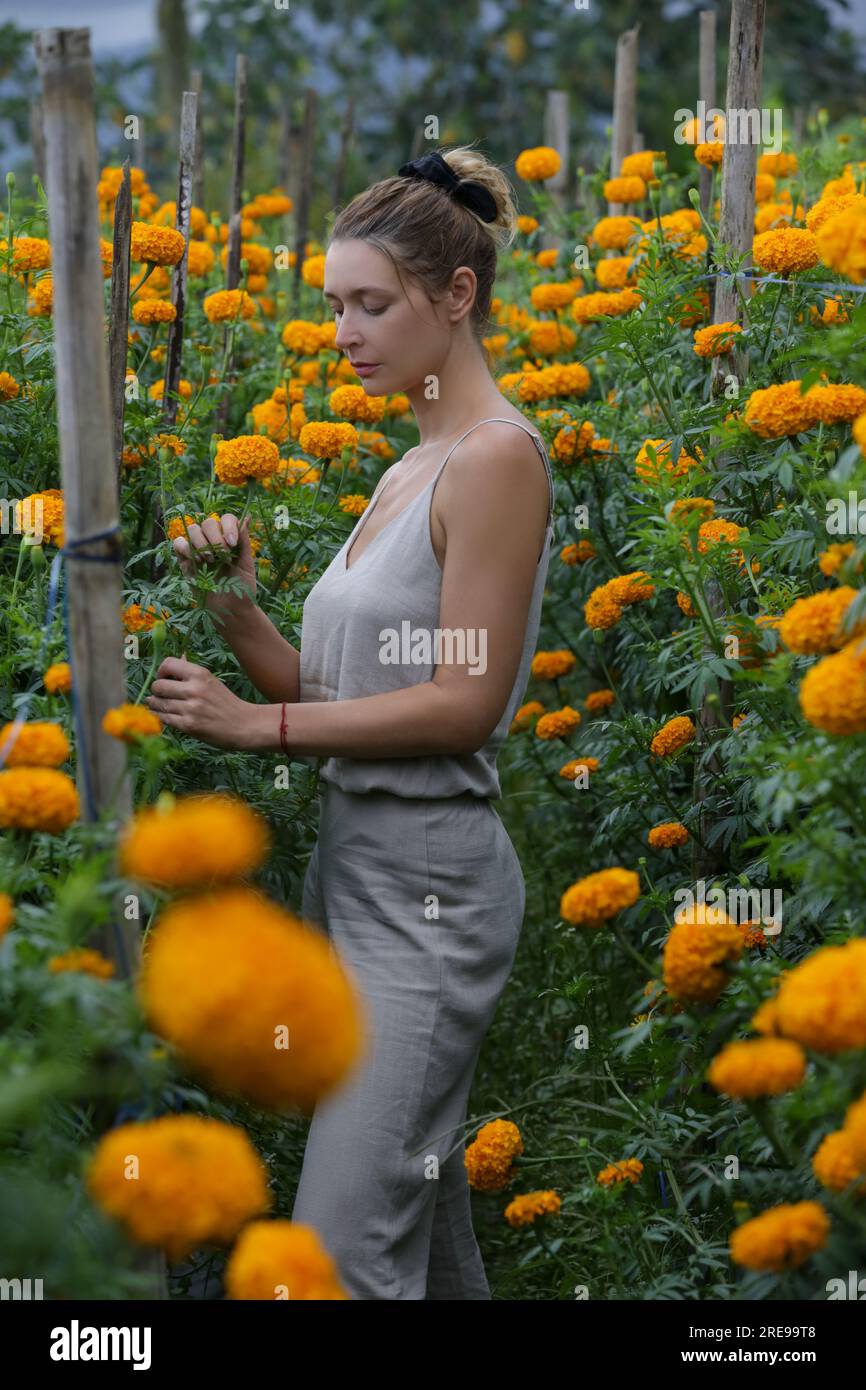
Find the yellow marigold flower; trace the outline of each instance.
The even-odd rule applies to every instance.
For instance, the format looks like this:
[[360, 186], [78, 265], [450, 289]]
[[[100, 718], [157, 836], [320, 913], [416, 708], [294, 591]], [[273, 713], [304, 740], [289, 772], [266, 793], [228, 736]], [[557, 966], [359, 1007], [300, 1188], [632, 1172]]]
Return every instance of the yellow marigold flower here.
[[796, 600], [781, 619], [778, 630], [782, 642], [792, 651], [802, 654], [816, 654], [840, 649], [863, 630], [863, 622], [850, 632], [843, 631], [842, 624], [845, 613], [859, 592], [850, 586], [841, 585], [834, 589], [830, 589]]
[[799, 691], [799, 703], [804, 716], [810, 724], [831, 734], [848, 735], [866, 731], [866, 645], [858, 638], [844, 645], [841, 651], [825, 657], [809, 670], [801, 683]]
[[573, 302], [578, 292], [578, 288], [574, 282], [545, 282], [533, 286], [530, 291], [530, 300], [533, 308], [539, 311], [555, 311], [564, 308]]
[[36, 540], [42, 537], [42, 543], [52, 543], [62, 547], [65, 541], [64, 520], [64, 502], [62, 489], [48, 489], [38, 493], [31, 494], [15, 503], [14, 514], [15, 529]]
[[698, 903], [697, 909], [690, 912], [686, 909], [677, 914], [663, 949], [663, 973], [665, 987], [670, 995], [684, 1002], [713, 1002], [724, 988], [728, 978], [725, 965], [739, 960], [745, 945], [743, 935], [738, 926], [726, 920], [721, 912]]
[[558, 363], [536, 371], [526, 371], [519, 375], [517, 393], [521, 401], [528, 404], [551, 397], [577, 395], [583, 395], [588, 389], [590, 382], [589, 371], [580, 363]]
[[[812, 1159], [812, 1167], [815, 1177], [822, 1186], [833, 1191], [841, 1191], [848, 1187], [855, 1179], [864, 1175], [864, 1167], [856, 1159], [850, 1136], [843, 1128], [829, 1133], [823, 1138]], [[860, 1196], [866, 1195], [866, 1182], [860, 1182], [854, 1190], [854, 1195]]]
[[547, 146], [539, 146], [522, 150], [515, 160], [515, 167], [518, 177], [527, 182], [541, 182], [550, 178], [559, 171], [561, 164], [561, 157], [555, 149]]
[[597, 771], [599, 767], [599, 760], [591, 757], [570, 760], [560, 769], [558, 774], [565, 779], [575, 781], [580, 772], [584, 771], [589, 775]]
[[191, 240], [188, 247], [188, 275], [193, 278], [202, 278], [208, 275], [215, 265], [215, 257], [213, 249], [207, 242], [199, 240]]
[[591, 237], [595, 244], [604, 249], [624, 250], [632, 236], [642, 228], [639, 218], [628, 216], [610, 216], [601, 218], [592, 229]]
[[519, 707], [512, 720], [509, 732], [514, 733], [529, 727], [531, 719], [535, 716], [543, 713], [544, 706], [538, 701], [531, 701]]
[[43, 274], [31, 285], [31, 300], [28, 312], [34, 316], [47, 317], [51, 315], [53, 306], [53, 276], [49, 274]]
[[750, 1021], [750, 1026], [756, 1031], [766, 1036], [779, 1036], [777, 1004], [777, 999], [773, 997], [764, 1001], [755, 1012]]
[[[820, 553], [818, 557], [819, 568], [826, 577], [833, 577], [854, 553], [856, 548], [854, 542], [831, 543], [826, 550]], [[862, 572], [863, 566], [861, 559], [853, 568], [858, 573]], [[862, 418], [866, 421], [866, 415]]]
[[12, 899], [6, 892], [0, 892], [0, 940], [4, 936], [14, 921], [15, 913], [15, 907]]
[[608, 589], [617, 603], [627, 605], [648, 600], [655, 594], [655, 588], [647, 574], [642, 571], [634, 571], [614, 578], [608, 582]]
[[711, 122], [694, 118], [685, 123], [681, 132], [683, 142], [693, 146], [698, 143], [701, 134], [708, 134], [715, 140], [720, 140], [724, 138], [726, 124], [724, 115], [720, 113], [713, 116]]
[[[201, 520], [189, 514], [184, 514], [183, 517], [174, 517], [169, 522], [166, 533], [169, 540], [173, 540], [180, 536], [186, 535], [188, 528], [194, 524], [201, 524]], [[209, 518], [219, 520], [219, 514], [215, 512], [208, 514]]]
[[562, 563], [569, 565], [582, 565], [595, 557], [597, 552], [590, 541], [583, 539], [581, 541], [564, 546], [559, 557]]
[[162, 723], [158, 716], [146, 707], [129, 703], [125, 703], [118, 707], [110, 709], [104, 715], [101, 726], [106, 733], [127, 743], [135, 744], [140, 737], [147, 737], [161, 734], [163, 729]]
[[464, 1161], [470, 1187], [482, 1191], [497, 1191], [505, 1187], [515, 1175], [513, 1160], [524, 1152], [523, 1142], [517, 1125], [507, 1120], [497, 1119], [482, 1126], [473, 1142], [465, 1148]]
[[692, 601], [688, 594], [682, 591], [677, 591], [676, 596], [677, 605], [686, 617], [695, 618], [698, 616], [698, 611]]
[[275, 442], [263, 435], [242, 435], [230, 440], [221, 440], [218, 445], [214, 461], [214, 472], [222, 483], [241, 485], [249, 481], [259, 480], [275, 473], [279, 465], [279, 451]]
[[[52, 262], [51, 244], [44, 238], [23, 236], [13, 238], [12, 255], [13, 271], [20, 274], [48, 268]], [[3, 239], [0, 243], [0, 255], [4, 260], [8, 245], [7, 239]]]
[[175, 229], [139, 221], [133, 221], [131, 230], [130, 255], [132, 260], [151, 263], [161, 266], [176, 265], [182, 258], [186, 243], [182, 234]]
[[831, 215], [815, 230], [815, 240], [821, 261], [844, 276], [854, 284], [863, 284], [866, 277], [866, 216], [858, 203]]
[[724, 153], [724, 143], [717, 141], [697, 143], [693, 152], [696, 160], [706, 167], [721, 165]]
[[680, 499], [674, 502], [670, 508], [669, 519], [681, 523], [685, 522], [687, 524], [692, 514], [696, 512], [700, 513], [703, 519], [709, 520], [713, 517], [715, 502], [711, 499], [696, 497]]
[[[57, 767], [70, 757], [70, 746], [67, 736], [59, 724], [47, 721], [36, 721], [23, 724], [6, 755], [5, 766], [10, 767], [30, 766]], [[9, 722], [0, 727], [0, 748], [14, 727], [14, 722]]]
[[357, 516], [362, 515], [369, 505], [371, 499], [361, 494], [346, 494], [338, 499], [338, 504], [343, 512], [350, 515]]
[[585, 707], [589, 712], [593, 713], [607, 708], [614, 703], [616, 696], [614, 690], [605, 688], [587, 693], [584, 703]]
[[734, 344], [734, 335], [742, 332], [741, 326], [735, 322], [728, 321], [697, 329], [694, 334], [693, 350], [699, 356], [706, 358], [722, 355], [729, 352]]
[[121, 871], [133, 879], [163, 888], [187, 888], [244, 877], [260, 866], [267, 855], [270, 839], [267, 822], [241, 799], [226, 793], [202, 793], [178, 798], [166, 797], [138, 813], [124, 831], [119, 844]]
[[776, 1025], [781, 1034], [817, 1051], [834, 1054], [851, 1048], [866, 1046], [866, 938], [854, 938], [842, 945], [821, 947], [783, 976], [776, 997]]
[[51, 665], [43, 674], [43, 682], [47, 690], [52, 694], [59, 693], [65, 694], [70, 692], [72, 687], [71, 669], [68, 662], [60, 662]]
[[308, 257], [302, 262], [301, 273], [304, 282], [314, 288], [322, 289], [324, 284], [324, 277], [325, 255], [319, 254]]
[[629, 270], [633, 260], [628, 256], [606, 258], [598, 261], [595, 267], [595, 275], [603, 290], [617, 290], [625, 288], [628, 283], [634, 283], [634, 276], [629, 276]]
[[815, 305], [810, 306], [810, 323], [817, 325], [830, 325], [836, 323], [841, 324], [849, 321], [849, 316], [841, 300], [837, 298], [824, 296], [824, 307], [820, 315]]
[[[555, 321], [543, 320], [533, 320], [528, 329], [529, 339], [529, 350], [536, 356], [552, 356], [557, 353], [573, 349], [577, 341], [577, 336], [566, 324]], [[503, 349], [507, 343], [507, 335], [501, 335], [504, 340], [502, 345]]]
[[313, 1227], [287, 1220], [257, 1220], [244, 1225], [225, 1265], [225, 1286], [227, 1297], [232, 1300], [270, 1300], [288, 1298], [294, 1301], [333, 1301], [348, 1300], [350, 1296], [342, 1285], [336, 1263], [323, 1246], [317, 1232]]
[[602, 291], [584, 295], [574, 300], [571, 313], [578, 323], [588, 322], [606, 316], [621, 316], [637, 308], [642, 303], [642, 295], [633, 289], [627, 288], [616, 292], [608, 292]]
[[289, 438], [290, 430], [288, 412], [286, 406], [271, 398], [252, 406], [251, 412], [257, 432], [264, 432], [268, 438], [279, 444], [284, 442]]
[[642, 201], [647, 197], [647, 186], [644, 178], [636, 174], [622, 175], [606, 180], [603, 186], [603, 197], [608, 203], [631, 204]]
[[577, 726], [581, 722], [582, 716], [578, 711], [567, 705], [561, 709], [542, 715], [538, 720], [535, 727], [536, 737], [545, 740], [567, 737]]
[[360, 420], [370, 423], [375, 423], [383, 418], [387, 401], [385, 396], [368, 396], [362, 386], [343, 385], [336, 388], [329, 396], [329, 407], [333, 414], [345, 416], [349, 420]]
[[283, 216], [291, 212], [294, 206], [292, 198], [280, 190], [275, 190], [269, 194], [260, 193], [256, 195], [253, 206], [258, 207], [258, 215], [263, 218]]
[[[192, 395], [192, 384], [186, 379], [181, 378], [178, 383], [177, 391], [177, 395], [184, 399], [190, 399]], [[161, 400], [164, 393], [164, 381], [161, 380], [156, 382], [149, 388], [148, 395], [150, 399]]]
[[733, 1262], [751, 1269], [773, 1272], [781, 1272], [801, 1265], [826, 1243], [830, 1228], [830, 1220], [824, 1208], [817, 1202], [809, 1200], [793, 1204], [780, 1204], [745, 1222], [734, 1230], [729, 1237], [730, 1256]]
[[573, 463], [576, 458], [585, 458], [594, 438], [594, 428], [590, 421], [583, 421], [577, 429], [572, 424], [559, 428], [553, 442], [552, 452], [555, 459], [564, 464]]
[[214, 291], [203, 299], [203, 311], [210, 322], [217, 323], [253, 318], [256, 311], [255, 302], [244, 289]]
[[609, 582], [594, 589], [584, 605], [584, 616], [588, 627], [598, 630], [608, 630], [617, 624], [623, 616], [623, 605], [612, 595]]
[[[86, 1187], [91, 1198], [104, 1212], [121, 1223], [130, 1239], [142, 1245], [161, 1247], [172, 1261], [180, 1260], [202, 1245], [229, 1245], [252, 1217], [258, 1216], [272, 1205], [265, 1166], [242, 1128], [209, 1117], [190, 1114], [172, 1114], [141, 1122], [124, 1124], [109, 1130], [98, 1143], [86, 1169]], [[135, 1159], [135, 1180], [130, 1181], [130, 1155]]]
[[638, 477], [655, 481], [659, 476], [659, 468], [663, 463], [665, 471], [673, 477], [683, 476], [692, 468], [699, 467], [703, 459], [702, 451], [696, 447], [694, 457], [682, 449], [675, 466], [670, 458], [671, 442], [663, 439], [647, 439], [638, 451], [635, 460], [635, 471]]
[[308, 320], [297, 319], [287, 322], [282, 331], [282, 342], [293, 353], [300, 356], [315, 356], [322, 345], [322, 330], [324, 326]]
[[752, 392], [747, 402], [744, 417], [745, 424], [755, 433], [764, 438], [777, 438], [802, 432], [814, 426], [816, 419], [811, 392], [801, 394], [801, 380], [794, 380]]
[[0, 401], [6, 401], [14, 398], [18, 396], [20, 391], [20, 386], [17, 380], [8, 372], [2, 371], [0, 374]]
[[519, 1228], [533, 1223], [538, 1216], [560, 1213], [561, 1199], [554, 1190], [543, 1190], [519, 1195], [508, 1204], [504, 1213], [505, 1220], [514, 1228]]
[[46, 966], [52, 973], [71, 972], [86, 973], [102, 979], [110, 978], [115, 972], [115, 965], [97, 950], [86, 948], [77, 948], [64, 953], [50, 957]]
[[564, 649], [550, 652], [540, 651], [534, 655], [531, 665], [531, 673], [534, 678], [547, 680], [559, 678], [569, 673], [575, 664], [576, 658], [572, 652]]
[[807, 213], [805, 218], [808, 229], [814, 234], [826, 223], [829, 218], [847, 209], [856, 208], [862, 216], [866, 211], [866, 197], [852, 191], [820, 198]]
[[626, 156], [622, 159], [619, 172], [621, 176], [639, 176], [648, 184], [658, 184], [659, 180], [654, 177], [653, 165], [656, 160], [666, 164], [666, 151], [642, 150]]
[[609, 1164], [598, 1173], [596, 1180], [599, 1185], [608, 1186], [624, 1184], [628, 1182], [636, 1184], [639, 1180], [644, 1170], [644, 1165], [638, 1158], [629, 1158]]
[[807, 228], [778, 227], [761, 233], [753, 239], [752, 253], [755, 264], [761, 268], [770, 272], [783, 275], [808, 269], [817, 264], [819, 257], [818, 245], [812, 232]]
[[853, 421], [858, 415], [866, 410], [866, 390], [856, 385], [840, 383], [813, 386], [808, 393], [815, 419], [829, 425]]
[[799, 167], [796, 154], [785, 152], [771, 153], [771, 152], [759, 154], [757, 165], [757, 172], [761, 174], [769, 174], [775, 177], [788, 177], [797, 172]]
[[[273, 263], [273, 255], [269, 248], [252, 242], [242, 241], [240, 249], [241, 260], [247, 260], [250, 275], [266, 275]], [[220, 255], [221, 264], [225, 267], [227, 263], [228, 253], [228, 245], [222, 248]]]
[[519, 215], [517, 221], [518, 231], [522, 234], [527, 236], [537, 229], [540, 225], [537, 219], [528, 215]]
[[658, 757], [669, 757], [695, 739], [696, 733], [695, 725], [689, 716], [682, 715], [674, 717], [666, 722], [653, 738], [650, 745], [650, 751]]
[[367, 1041], [366, 1011], [351, 978], [332, 951], [326, 934], [250, 889], [239, 886], [180, 900], [165, 909], [148, 935], [139, 986], [141, 1002], [153, 1031], [177, 1047], [190, 1065], [216, 1087], [275, 1111], [296, 1105], [307, 1111], [339, 1084], [354, 1067]]
[[806, 1069], [806, 1055], [798, 1043], [781, 1037], [731, 1041], [713, 1059], [707, 1071], [707, 1079], [717, 1090], [732, 1097], [750, 1099], [777, 1095], [796, 1088], [803, 1080]]
[[349, 423], [316, 421], [304, 425], [300, 432], [298, 442], [303, 451], [316, 457], [331, 458], [340, 455], [344, 448], [355, 450], [358, 446], [358, 433], [354, 426]]
[[78, 818], [80, 810], [78, 795], [74, 781], [59, 769], [38, 767], [20, 767], [0, 771], [0, 828], [18, 828], [58, 833], [66, 828]]
[[640, 895], [639, 875], [634, 871], [616, 867], [597, 872], [582, 878], [565, 891], [560, 900], [560, 916], [571, 924], [597, 927], [637, 901]]
[[174, 322], [177, 316], [177, 311], [174, 305], [159, 299], [145, 299], [135, 303], [133, 307], [132, 316], [135, 322], [146, 326]]
[[122, 618], [127, 631], [132, 632], [148, 631], [152, 629], [156, 622], [160, 620], [165, 621], [170, 615], [167, 609], [161, 609], [161, 615], [157, 615], [154, 606], [149, 606], [146, 612], [142, 610], [140, 605], [136, 603], [127, 607], [122, 613]]
[[765, 173], [756, 175], [755, 186], [755, 202], [759, 204], [768, 202], [773, 198], [776, 187], [776, 181], [774, 176], [770, 174]]
[[679, 822], [666, 822], [651, 828], [648, 832], [648, 843], [654, 848], [673, 848], [687, 843], [690, 837], [687, 828]]

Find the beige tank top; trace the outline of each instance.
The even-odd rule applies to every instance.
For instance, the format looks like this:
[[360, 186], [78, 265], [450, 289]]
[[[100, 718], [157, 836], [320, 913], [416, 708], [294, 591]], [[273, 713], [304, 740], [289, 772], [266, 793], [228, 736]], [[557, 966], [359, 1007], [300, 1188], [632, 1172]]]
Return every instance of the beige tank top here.
[[[438, 629], [442, 574], [431, 542], [430, 519], [433, 489], [454, 448], [485, 419], [472, 426], [454, 444], [432, 478], [400, 513], [387, 522], [347, 570], [345, 557], [377, 500], [370, 504], [340, 550], [308, 594], [303, 608], [300, 659], [300, 702], [343, 700], [363, 697], [432, 680], [436, 667], [435, 648], [426, 653], [412, 647], [416, 631], [432, 635]], [[509, 700], [487, 744], [473, 754], [359, 759], [340, 757], [298, 759], [314, 765], [321, 760], [320, 778], [348, 792], [386, 791], [405, 797], [437, 798], [469, 793], [477, 797], [502, 798], [496, 760], [525, 690], [536, 642], [553, 534], [554, 487], [549, 461], [541, 438], [525, 426], [504, 417], [490, 417], [522, 428], [534, 441], [545, 466], [549, 490], [548, 524], [532, 591], [520, 663]], [[387, 661], [382, 659], [384, 629], [399, 635], [389, 648]]]

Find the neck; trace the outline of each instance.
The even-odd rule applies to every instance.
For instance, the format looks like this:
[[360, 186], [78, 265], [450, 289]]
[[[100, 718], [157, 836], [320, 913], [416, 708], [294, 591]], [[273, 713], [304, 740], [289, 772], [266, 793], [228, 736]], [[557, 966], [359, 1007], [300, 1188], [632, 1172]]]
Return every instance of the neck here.
[[[454, 335], [447, 356], [421, 382], [405, 390], [418, 424], [421, 448], [458, 437], [478, 420], [502, 413], [507, 403], [498, 389], [475, 342], [458, 340], [459, 335]], [[427, 394], [429, 377], [438, 382], [438, 397], [431, 400]]]

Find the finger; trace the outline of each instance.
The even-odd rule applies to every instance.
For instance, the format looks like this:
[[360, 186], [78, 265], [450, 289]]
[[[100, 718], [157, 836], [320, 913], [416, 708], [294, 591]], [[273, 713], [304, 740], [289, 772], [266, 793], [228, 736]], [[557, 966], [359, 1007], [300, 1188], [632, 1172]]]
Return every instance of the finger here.
[[189, 544], [185, 537], [179, 536], [174, 539], [172, 543], [173, 548], [178, 556], [190, 559], [190, 549]]
[[151, 688], [152, 693], [158, 701], [167, 700], [180, 702], [189, 697], [189, 692], [186, 687], [188, 683], [161, 679], [153, 680]]
[[228, 551], [228, 546], [222, 531], [221, 522], [215, 518], [209, 517], [202, 522], [201, 529], [204, 535], [211, 544], [215, 551]]
[[157, 672], [158, 677], [175, 677], [182, 680], [188, 679], [191, 672], [198, 668], [192, 663], [187, 660], [169, 656], [163, 659]]
[[220, 519], [224, 535], [229, 546], [234, 546], [237, 542], [239, 538], [239, 529], [237, 519], [233, 514], [225, 514]]

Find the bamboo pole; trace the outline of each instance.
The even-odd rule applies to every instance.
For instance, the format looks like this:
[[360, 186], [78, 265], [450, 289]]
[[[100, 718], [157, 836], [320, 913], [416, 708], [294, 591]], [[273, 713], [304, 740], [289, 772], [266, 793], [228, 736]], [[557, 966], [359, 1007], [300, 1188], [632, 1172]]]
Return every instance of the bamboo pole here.
[[185, 244], [183, 255], [175, 267], [172, 282], [172, 303], [176, 310], [176, 317], [169, 326], [163, 401], [163, 418], [168, 429], [174, 425], [177, 409], [176, 395], [180, 379], [187, 286], [188, 258], [188, 246], [190, 234], [190, 214], [195, 165], [198, 99], [195, 92], [186, 91], [182, 98], [176, 214], [176, 228], [184, 238]]
[[353, 130], [354, 121], [355, 99], [354, 95], [350, 93], [340, 132], [340, 143], [335, 172], [333, 204], [334, 208], [339, 208], [342, 200], [348, 154]]
[[296, 257], [292, 287], [292, 312], [296, 313], [299, 308], [301, 272], [308, 237], [312, 196], [313, 159], [317, 102], [315, 89], [308, 87], [305, 92], [302, 141], [296, 219]]
[[[568, 183], [569, 163], [569, 126], [568, 93], [562, 89], [552, 89], [547, 92], [544, 122], [545, 136], [544, 143], [557, 151], [560, 158], [560, 169], [544, 183], [545, 191], [549, 192], [560, 215], [559, 226], [564, 225], [565, 205], [565, 192]], [[561, 248], [562, 237], [545, 225], [543, 240], [544, 249]]]
[[[618, 37], [616, 48], [610, 178], [619, 176], [622, 160], [635, 149], [638, 51], [638, 37], [640, 25], [638, 24]], [[621, 215], [625, 205], [611, 202], [608, 206], [608, 215]]]
[[[703, 109], [708, 112], [716, 107], [716, 11], [712, 9], [699, 11], [699, 98], [704, 104]], [[700, 168], [699, 185], [701, 208], [705, 217], [709, 219], [712, 182], [712, 170], [702, 165]]]
[[[733, 0], [732, 8], [725, 110], [729, 113], [736, 110], [758, 111], [760, 101], [765, 0]], [[726, 125], [723, 163], [719, 241], [749, 256], [753, 237], [756, 145], [748, 140], [728, 142], [733, 132]], [[730, 727], [733, 698], [732, 682], [720, 679], [714, 697], [705, 694], [696, 724], [696, 755], [693, 787], [700, 837], [709, 847], [717, 817], [711, 800], [722, 766], [713, 746]], [[740, 321], [740, 303], [735, 280], [728, 278], [716, 282], [714, 323]], [[748, 365], [746, 356], [733, 351], [713, 360], [712, 390], [717, 391], [732, 371], [742, 388]], [[705, 850], [694, 840], [693, 845], [693, 872], [695, 879], [712, 877], [722, 865], [722, 854], [714, 845]], [[725, 616], [725, 602], [719, 583], [713, 579], [706, 587], [707, 605], [714, 620], [721, 622]], [[736, 461], [732, 453], [714, 453], [713, 468], [720, 472], [733, 470]], [[752, 280], [741, 281], [744, 296], [751, 292]], [[705, 660], [710, 654], [709, 644], [705, 644]]]
[[241, 209], [243, 201], [243, 189], [245, 152], [247, 74], [246, 57], [242, 53], [236, 56], [235, 77], [234, 139], [233, 148], [232, 180], [226, 275], [226, 289], [237, 288], [240, 278], [241, 243]]
[[118, 486], [122, 475], [123, 430], [126, 393], [126, 366], [127, 362], [130, 271], [130, 244], [132, 215], [131, 194], [130, 161], [129, 156], [122, 165], [123, 177], [115, 202], [109, 329], [109, 367], [113, 425], [114, 455]]
[[190, 84], [191, 89], [195, 94], [197, 99], [196, 108], [196, 118], [193, 184], [192, 189], [192, 202], [194, 206], [204, 209], [205, 205], [204, 174], [203, 129], [202, 92], [202, 71], [198, 68], [192, 70]]

